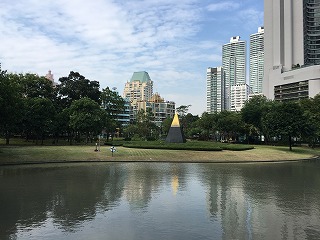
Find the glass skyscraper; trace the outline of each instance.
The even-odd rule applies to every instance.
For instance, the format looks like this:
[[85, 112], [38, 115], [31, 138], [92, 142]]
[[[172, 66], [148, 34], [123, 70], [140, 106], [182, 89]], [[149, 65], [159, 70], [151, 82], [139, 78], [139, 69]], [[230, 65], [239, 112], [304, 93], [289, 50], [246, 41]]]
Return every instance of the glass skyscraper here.
[[305, 65], [316, 65], [320, 64], [320, 0], [303, 0], [304, 6], [304, 33], [304, 59]]
[[222, 66], [225, 73], [225, 86], [226, 94], [225, 98], [226, 104], [226, 110], [230, 110], [231, 106], [230, 97], [231, 86], [238, 84], [246, 84], [246, 41], [241, 41], [239, 36], [231, 38], [229, 43], [223, 45], [222, 50]]
[[250, 35], [250, 39], [249, 70], [249, 80], [250, 86], [252, 93], [256, 94], [258, 93], [262, 93], [262, 85], [264, 73], [264, 29], [263, 27], [259, 27], [258, 32], [254, 34]]
[[220, 112], [225, 109], [225, 77], [224, 72], [222, 67], [217, 67], [215, 68], [207, 68], [207, 112], [209, 113]]

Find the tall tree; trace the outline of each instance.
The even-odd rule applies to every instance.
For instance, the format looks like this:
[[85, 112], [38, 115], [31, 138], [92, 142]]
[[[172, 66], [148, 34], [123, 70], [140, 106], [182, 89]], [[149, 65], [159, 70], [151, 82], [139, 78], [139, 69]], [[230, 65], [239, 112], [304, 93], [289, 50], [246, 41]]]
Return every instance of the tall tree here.
[[306, 134], [304, 136], [305, 139], [309, 141], [309, 143], [313, 148], [318, 141], [319, 143], [320, 137], [320, 93], [313, 98], [304, 99], [300, 101], [301, 106], [304, 111], [304, 114], [307, 119], [307, 124], [308, 126]]
[[16, 130], [18, 126], [21, 119], [21, 95], [19, 91], [19, 86], [18, 82], [13, 79], [11, 79], [7, 72], [2, 70], [0, 64], [0, 132], [4, 134], [6, 140], [6, 144], [9, 144], [11, 133]]
[[89, 137], [100, 133], [101, 132], [105, 122], [105, 111], [100, 108], [99, 104], [90, 98], [85, 97], [80, 99], [73, 102], [70, 107], [70, 119], [69, 124], [72, 129], [80, 134], [83, 133], [86, 135], [86, 142], [88, 142]]
[[24, 112], [22, 120], [23, 125], [27, 135], [27, 139], [31, 135], [36, 137], [36, 143], [38, 143], [38, 140], [41, 139], [41, 144], [43, 144], [44, 137], [47, 133], [51, 132], [53, 125], [53, 121], [55, 114], [55, 109], [53, 104], [51, 100], [46, 98], [41, 98], [28, 98], [24, 99]]
[[20, 86], [21, 93], [23, 97], [32, 98], [47, 98], [51, 100], [53, 100], [55, 95], [54, 88], [51, 81], [42, 76], [43, 77], [41, 77], [36, 74], [28, 73], [24, 74], [20, 74], [10, 73], [9, 75], [10, 79], [15, 79], [19, 82]]
[[87, 79], [83, 76], [77, 72], [75, 72], [71, 71], [68, 77], [63, 77], [58, 80], [62, 83], [56, 87], [59, 95], [61, 96], [63, 104], [67, 107], [71, 106], [72, 101], [78, 100], [85, 97], [89, 98], [100, 104], [101, 104], [101, 102], [100, 97], [101, 93], [99, 89], [100, 85], [98, 81], [91, 81]]
[[101, 97], [102, 105], [105, 111], [105, 130], [107, 134], [107, 142], [109, 139], [110, 134], [111, 134], [113, 138], [113, 134], [116, 130], [116, 128], [120, 128], [120, 123], [116, 121], [117, 116], [125, 110], [125, 101], [116, 91], [112, 91], [108, 86], [107, 88], [103, 89], [101, 93]]
[[227, 140], [237, 140], [238, 135], [244, 131], [244, 122], [242, 121], [241, 114], [237, 112], [223, 111], [217, 115], [217, 128], [220, 133], [220, 135], [224, 137]]
[[188, 113], [189, 109], [189, 107], [192, 105], [182, 105], [176, 108], [176, 110], [177, 114], [181, 117], [183, 117]]
[[217, 115], [215, 114], [210, 114], [206, 112], [204, 112], [201, 116], [197, 123], [198, 123], [197, 126], [201, 129], [200, 136], [203, 140], [209, 140], [209, 138], [215, 135], [215, 131], [217, 130]]
[[274, 101], [271, 106], [268, 113], [264, 116], [262, 122], [265, 127], [268, 131], [270, 135], [276, 137], [287, 138], [289, 146], [290, 152], [292, 149], [292, 137], [300, 137], [306, 131], [307, 125], [307, 120], [305, 116], [301, 106], [299, 103], [290, 101], [286, 102], [278, 102]]
[[263, 117], [267, 112], [269, 106], [269, 102], [265, 96], [255, 96], [246, 102], [245, 106], [241, 109], [241, 113], [242, 119], [247, 125], [246, 127], [248, 131], [247, 132], [250, 136], [254, 137], [254, 135], [264, 135], [266, 136], [262, 123], [262, 119]]

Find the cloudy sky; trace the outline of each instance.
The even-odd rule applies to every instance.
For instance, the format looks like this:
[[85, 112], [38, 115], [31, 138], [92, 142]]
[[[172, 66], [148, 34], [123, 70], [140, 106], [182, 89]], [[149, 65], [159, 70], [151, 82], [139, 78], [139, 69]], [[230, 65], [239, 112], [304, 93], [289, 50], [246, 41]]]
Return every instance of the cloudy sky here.
[[256, 32], [259, 26], [263, 26], [263, 0], [111, 0], [0, 0], [0, 61], [3, 70], [20, 73], [36, 73], [44, 76], [50, 68], [57, 83], [60, 77], [67, 76], [70, 71], [77, 71], [88, 79], [99, 81], [102, 88], [108, 87], [116, 87], [121, 95], [126, 83], [135, 71], [147, 71], [154, 82], [154, 91], [159, 93], [166, 100], [175, 101], [177, 106], [191, 104], [190, 112], [194, 114], [202, 114], [206, 109], [206, 67], [215, 67], [221, 65], [222, 44], [229, 43], [230, 37], [240, 35], [242, 40], [246, 40], [248, 45], [249, 35]]

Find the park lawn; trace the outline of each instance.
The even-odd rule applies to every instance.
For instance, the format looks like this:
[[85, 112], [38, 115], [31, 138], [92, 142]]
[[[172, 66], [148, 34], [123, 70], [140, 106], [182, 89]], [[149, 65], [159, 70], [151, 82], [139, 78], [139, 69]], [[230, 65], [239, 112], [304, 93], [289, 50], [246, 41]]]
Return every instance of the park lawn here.
[[243, 162], [266, 161], [281, 161], [307, 159], [320, 155], [320, 149], [315, 150], [305, 147], [295, 147], [291, 153], [287, 147], [269, 146], [254, 146], [254, 149], [243, 151], [231, 151], [227, 150], [219, 151], [204, 151], [182, 150], [145, 149], [118, 147], [112, 158], [110, 146], [101, 146], [100, 151], [95, 153], [95, 146], [35, 146], [8, 146], [0, 145], [0, 164], [44, 163], [51, 162], [67, 162], [90, 161], [162, 161], [185, 162]]

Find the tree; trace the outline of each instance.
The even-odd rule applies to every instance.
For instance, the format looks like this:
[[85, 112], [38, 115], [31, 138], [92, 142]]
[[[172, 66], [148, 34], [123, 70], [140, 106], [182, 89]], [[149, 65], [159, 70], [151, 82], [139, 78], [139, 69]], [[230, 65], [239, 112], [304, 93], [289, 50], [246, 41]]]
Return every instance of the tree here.
[[292, 137], [300, 137], [306, 131], [307, 125], [307, 120], [302, 109], [301, 105], [296, 102], [289, 101], [287, 102], [278, 102], [274, 101], [271, 106], [268, 112], [263, 118], [262, 122], [265, 127], [268, 131], [269, 135], [276, 137], [287, 137], [290, 151], [292, 151]]
[[18, 82], [13, 79], [11, 79], [7, 72], [2, 70], [0, 64], [0, 130], [4, 135], [6, 140], [6, 144], [9, 144], [10, 139], [12, 131], [16, 130], [18, 126], [21, 119], [21, 96], [19, 90], [19, 86]]
[[187, 113], [189, 109], [189, 107], [192, 105], [182, 105], [177, 108], [176, 109], [177, 114], [181, 117], [184, 117]]
[[102, 128], [104, 127], [105, 119], [105, 111], [100, 108], [99, 104], [90, 98], [85, 97], [78, 100], [74, 101], [71, 105], [69, 109], [70, 118], [69, 125], [73, 130], [79, 133], [79, 138], [82, 133], [86, 133], [86, 142], [88, 142], [89, 137], [93, 134], [97, 134], [101, 132]]
[[251, 136], [264, 134], [264, 131], [262, 123], [262, 119], [265, 114], [266, 114], [268, 107], [268, 103], [269, 103], [266, 97], [264, 96], [255, 96], [248, 101], [247, 101], [243, 108], [242, 107], [241, 112], [242, 120], [247, 124], [246, 129], [247, 127], [247, 133]]
[[184, 117], [181, 118], [181, 121], [180, 121], [183, 128], [184, 133], [186, 137], [192, 137], [193, 135], [191, 130], [193, 127], [195, 122], [199, 120], [199, 116], [197, 115], [192, 115], [191, 113], [187, 113]]
[[173, 119], [172, 117], [167, 117], [162, 123], [161, 128], [162, 126], [162, 134], [167, 135], [171, 126]]
[[65, 107], [69, 107], [71, 105], [72, 101], [78, 100], [85, 97], [89, 98], [93, 100], [99, 104], [101, 104], [101, 102], [100, 97], [101, 93], [99, 89], [100, 85], [98, 81], [91, 81], [87, 79], [83, 76], [76, 72], [71, 71], [68, 77], [63, 77], [58, 80], [62, 83], [61, 84], [57, 86], [57, 89], [58, 93], [62, 100], [63, 104]]
[[117, 115], [123, 112], [125, 108], [125, 101], [117, 92], [110, 90], [108, 86], [107, 88], [103, 89], [101, 95], [101, 97], [102, 105], [105, 111], [106, 115], [105, 119], [106, 123], [105, 126], [106, 126], [105, 130], [107, 134], [107, 141], [108, 141], [110, 133], [116, 132], [115, 131], [118, 126], [120, 129], [120, 124], [116, 120]]
[[43, 144], [45, 134], [51, 132], [53, 125], [53, 121], [55, 113], [55, 109], [53, 105], [52, 101], [46, 98], [25, 98], [24, 101], [24, 112], [22, 121], [24, 129], [23, 129], [27, 134], [27, 140], [28, 136], [32, 135], [36, 137], [36, 143], [38, 143], [38, 140], [41, 139], [41, 144]]
[[154, 116], [151, 109], [147, 109], [147, 111], [146, 111], [142, 109], [140, 110], [139, 110], [136, 116], [136, 122], [126, 127], [125, 132], [131, 137], [135, 135], [144, 140], [153, 140], [158, 139], [160, 133], [160, 129], [156, 125], [154, 122]]
[[300, 100], [300, 102], [301, 106], [304, 111], [304, 115], [307, 119], [307, 127], [308, 125], [307, 131], [304, 135], [304, 137], [309, 143], [313, 148], [318, 141], [319, 143], [320, 137], [320, 93], [313, 98], [311, 98]]
[[244, 132], [244, 122], [242, 121], [241, 114], [237, 112], [223, 111], [217, 115], [217, 129], [220, 133], [220, 134], [224, 139], [231, 140], [237, 140], [238, 135], [243, 132]]
[[9, 75], [10, 79], [15, 79], [15, 81], [19, 82], [20, 88], [21, 93], [23, 97], [30, 98], [47, 98], [51, 100], [53, 100], [55, 96], [54, 88], [53, 87], [52, 82], [44, 77], [41, 77], [35, 74], [28, 73], [24, 74], [16, 74], [10, 73]]
[[201, 130], [200, 135], [201, 139], [205, 140], [209, 140], [211, 137], [215, 135], [215, 132], [217, 124], [216, 125], [217, 119], [217, 115], [215, 114], [210, 114], [206, 112], [204, 112], [201, 116], [201, 118], [197, 121], [197, 125]]

